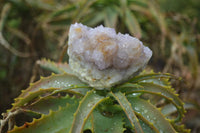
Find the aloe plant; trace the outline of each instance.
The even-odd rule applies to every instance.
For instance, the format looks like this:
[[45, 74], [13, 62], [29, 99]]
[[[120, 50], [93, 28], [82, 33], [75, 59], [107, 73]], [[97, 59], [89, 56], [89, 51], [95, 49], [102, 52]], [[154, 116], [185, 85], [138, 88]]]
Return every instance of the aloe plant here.
[[[80, 133], [84, 132], [105, 133], [121, 133], [126, 132], [135, 133], [161, 133], [190, 132], [180, 124], [185, 112], [183, 103], [175, 92], [170, 83], [170, 79], [175, 77], [169, 74], [164, 74], [144, 71], [137, 76], [136, 75], [141, 71], [152, 56], [152, 51], [147, 47], [143, 45], [141, 41], [127, 34], [116, 33], [113, 29], [101, 26], [94, 28], [87, 27], [81, 24], [76, 23], [71, 25], [69, 32], [68, 51], [69, 59], [69, 63], [57, 63], [44, 59], [36, 63], [42, 67], [50, 70], [56, 73], [48, 77], [43, 77], [38, 81], [32, 84], [17, 97], [9, 110], [3, 114], [3, 120], [1, 120], [1, 125], [0, 132], [17, 133], [27, 133], [31, 132], [44, 133], [53, 133], [57, 132], [64, 133]], [[174, 112], [173, 105], [176, 109], [176, 113], [172, 116], [167, 106], [172, 108], [171, 112]]]
[[[179, 132], [189, 132], [189, 130], [185, 129], [183, 125], [179, 125], [182, 119], [185, 111], [183, 105], [183, 103], [175, 92], [171, 87], [169, 80], [170, 79], [175, 77], [171, 75], [152, 72], [143, 72], [139, 75], [122, 84], [110, 88], [110, 90], [96, 90], [80, 80], [69, 71], [71, 71], [67, 64], [68, 63], [57, 63], [44, 59], [37, 62], [41, 66], [57, 73], [47, 77], [42, 77], [39, 81], [30, 84], [30, 86], [25, 90], [23, 90], [19, 97], [14, 100], [13, 107], [3, 114], [4, 119], [1, 122], [1, 132], [16, 133], [27, 133], [32, 132], [43, 133], [66, 132], [77, 133], [81, 132], [110, 133], [134, 132], [141, 133], [155, 133], [164, 132], [170, 133]], [[177, 111], [177, 115], [168, 115], [164, 112], [170, 109], [164, 107], [170, 105], [175, 107]], [[151, 99], [158, 98], [157, 103], [164, 100], [163, 106], [157, 108], [156, 103]], [[150, 100], [146, 99], [149, 97]]]

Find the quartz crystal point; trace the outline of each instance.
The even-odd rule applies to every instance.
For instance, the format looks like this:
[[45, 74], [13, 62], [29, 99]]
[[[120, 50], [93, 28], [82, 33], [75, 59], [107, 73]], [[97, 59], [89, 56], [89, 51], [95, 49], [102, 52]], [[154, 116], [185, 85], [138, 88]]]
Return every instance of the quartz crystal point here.
[[71, 25], [69, 32], [68, 51], [69, 59], [69, 63], [70, 67], [76, 76], [78, 76], [82, 81], [87, 83], [91, 86], [99, 90], [104, 89], [108, 89], [114, 85], [119, 84], [138, 74], [145, 66], [151, 57], [152, 56], [152, 52], [149, 48], [144, 46], [141, 41], [127, 34], [116, 33], [114, 29], [110, 28], [104, 27], [102, 25], [95, 28], [91, 28], [78, 23], [76, 23]]

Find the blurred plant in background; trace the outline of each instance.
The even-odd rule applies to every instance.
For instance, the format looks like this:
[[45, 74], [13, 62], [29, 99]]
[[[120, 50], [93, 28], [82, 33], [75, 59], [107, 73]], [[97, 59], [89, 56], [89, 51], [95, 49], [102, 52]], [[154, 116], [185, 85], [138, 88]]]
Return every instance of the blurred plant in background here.
[[[199, 47], [200, 39], [200, 1], [196, 0], [185, 1], [179, 0], [175, 2], [172, 0], [89, 0], [70, 0], [66, 1], [62, 0], [0, 0], [0, 7], [1, 14], [0, 27], [0, 94], [0, 112], [6, 110], [12, 101], [20, 92], [20, 90], [26, 88], [29, 82], [38, 79], [38, 75], [47, 75], [48, 73], [38, 68], [35, 62], [42, 57], [49, 58], [60, 62], [68, 58], [66, 54], [67, 46], [68, 30], [71, 23], [78, 22], [94, 27], [100, 24], [114, 28], [123, 33], [128, 33], [139, 38], [152, 49], [154, 54], [149, 66], [156, 71], [169, 72], [179, 76], [183, 77], [183, 82], [179, 83], [175, 82], [174, 85], [182, 89], [176, 90], [181, 94], [180, 97], [184, 100], [199, 106], [200, 102], [199, 96], [200, 94], [200, 76], [199, 67], [200, 45]], [[198, 111], [188, 111], [188, 117], [185, 121], [190, 128], [197, 131], [200, 126], [198, 124], [200, 120], [195, 117], [200, 115]], [[196, 118], [191, 122], [190, 120]]]

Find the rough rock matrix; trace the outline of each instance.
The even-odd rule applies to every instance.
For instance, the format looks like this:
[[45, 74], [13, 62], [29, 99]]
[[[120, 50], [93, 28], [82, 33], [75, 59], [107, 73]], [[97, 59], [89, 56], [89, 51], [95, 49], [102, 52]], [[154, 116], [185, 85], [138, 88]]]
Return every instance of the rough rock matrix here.
[[97, 89], [102, 89], [107, 88], [107, 89], [128, 79], [138, 74], [145, 66], [151, 57], [152, 56], [152, 52], [149, 48], [144, 46], [141, 41], [127, 34], [116, 33], [114, 29], [101, 26], [95, 28], [91, 28], [78, 23], [76, 23], [71, 25], [69, 33], [68, 50], [69, 59], [69, 63], [70, 67], [73, 71], [81, 80], [87, 83], [91, 86]]

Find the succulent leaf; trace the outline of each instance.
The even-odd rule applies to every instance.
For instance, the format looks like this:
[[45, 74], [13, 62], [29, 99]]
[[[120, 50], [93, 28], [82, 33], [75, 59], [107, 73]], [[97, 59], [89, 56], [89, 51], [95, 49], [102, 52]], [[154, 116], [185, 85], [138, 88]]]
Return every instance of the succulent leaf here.
[[135, 114], [133, 109], [132, 108], [130, 103], [127, 99], [125, 95], [120, 92], [115, 93], [115, 94], [111, 92], [110, 94], [116, 99], [124, 111], [130, 122], [132, 126], [133, 127], [134, 127], [136, 132], [139, 133], [143, 133], [143, 131], [140, 124], [138, 119]]
[[149, 121], [143, 116], [135, 111], [136, 114], [138, 118], [142, 128], [144, 132], [145, 133], [160, 133], [158, 129], [156, 128], [154, 124]]
[[[159, 133], [159, 132], [155, 126], [147, 120], [140, 114], [136, 112], [135, 112], [137, 117], [138, 117], [140, 124], [144, 133]], [[127, 117], [124, 119], [125, 125], [124, 125], [129, 131], [130, 129], [133, 133], [134, 132], [133, 129], [134, 130], [129, 121]]]
[[163, 81], [159, 79], [166, 79], [167, 80], [171, 78], [176, 78], [172, 75], [167, 73], [164, 74], [151, 72], [152, 73], [147, 73], [141, 74], [137, 76], [136, 76], [129, 80], [129, 82], [134, 83], [135, 83], [143, 81], [148, 81], [149, 80], [156, 79], [160, 81]]
[[81, 101], [80, 100], [79, 106], [75, 114], [74, 115], [74, 119], [73, 124], [70, 131], [72, 133], [81, 133], [83, 130], [85, 124], [87, 120], [92, 112], [96, 107], [98, 104], [107, 99], [108, 99], [108, 97], [104, 97], [97, 94], [96, 95], [96, 91], [92, 90], [93, 91], [89, 91]]
[[[8, 112], [12, 113], [16, 109], [23, 110], [24, 113], [31, 114], [36, 118], [41, 115], [41, 118], [37, 119], [33, 119], [33, 122], [27, 122], [22, 126], [19, 127], [15, 126], [10, 132], [17, 133], [34, 131], [35, 132], [50, 132], [49, 129], [58, 128], [50, 131], [58, 133], [69, 132], [74, 133], [89, 130], [93, 132], [108, 132], [112, 133], [117, 132], [121, 133], [128, 129], [138, 132], [150, 133], [167, 132], [172, 133], [176, 131], [187, 133], [191, 131], [181, 125], [177, 125], [177, 121], [181, 119], [184, 113], [183, 104], [175, 93], [175, 91], [170, 88], [170, 84], [164, 79], [169, 79], [168, 74], [166, 75], [152, 73], [153, 77], [151, 80], [150, 75], [143, 75], [147, 77], [139, 76], [130, 82], [125, 83], [111, 88], [112, 91], [104, 90], [93, 90], [83, 83], [76, 77], [73, 80], [73, 75], [65, 74], [55, 75], [45, 78], [43, 78], [39, 81], [33, 84], [17, 98], [18, 106], [14, 106], [13, 109]], [[144, 93], [154, 94], [166, 99], [172, 104], [166, 105], [173, 109], [165, 115], [166, 111], [165, 105], [162, 109], [163, 115], [160, 110], [155, 107], [148, 101], [138, 98]], [[165, 118], [177, 110], [178, 110], [179, 114], [175, 121], [170, 121]], [[74, 94], [80, 94], [76, 97], [62, 96], [57, 95], [63, 92], [71, 92]], [[62, 114], [69, 111], [71, 115], [70, 121], [66, 120], [69, 117]], [[56, 121], [55, 127], [52, 123], [46, 123], [52, 119]], [[68, 82], [72, 84], [69, 88], [64, 85]], [[163, 80], [164, 82], [155, 82], [159, 79]], [[57, 84], [54, 82], [61, 82], [61, 85]], [[59, 126], [57, 121], [62, 121]], [[7, 118], [6, 122], [12, 118]], [[62, 123], [70, 124], [67, 126]], [[56, 88], [47, 88], [51, 86]], [[45, 85], [49, 83], [51, 85]], [[36, 99], [33, 97], [39, 97]], [[70, 110], [72, 106], [73, 110]]]
[[172, 123], [172, 124], [174, 128], [174, 130], [175, 128], [177, 132], [180, 133], [190, 133], [192, 131], [190, 129], [186, 129], [185, 125], [178, 125], [173, 122]]
[[29, 133], [33, 132], [40, 133], [52, 133], [64, 131], [65, 132], [69, 132], [71, 125], [72, 127], [73, 117], [74, 119], [73, 115], [76, 110], [78, 106], [78, 102], [77, 102], [73, 104], [68, 104], [64, 107], [60, 107], [59, 110], [55, 111], [50, 110], [49, 113], [50, 114], [45, 115], [43, 114], [40, 119], [35, 119], [30, 123], [26, 122], [23, 126], [19, 127], [15, 126], [13, 130], [12, 130], [7, 133]]
[[118, 91], [118, 89], [127, 94], [138, 93], [145, 93], [154, 94], [162, 97], [166, 99], [172, 103], [177, 109], [177, 110], [179, 113], [178, 117], [175, 120], [176, 122], [181, 120], [183, 116], [185, 111], [183, 106], [183, 102], [178, 98], [177, 94], [174, 93], [170, 88], [161, 86], [153, 83], [143, 83], [141, 82], [137, 84], [141, 86], [141, 87], [134, 85], [136, 84], [128, 83], [124, 84], [116, 88]]
[[74, 97], [70, 97], [69, 95], [64, 96], [66, 97], [58, 96], [49, 96], [42, 98], [36, 102], [30, 105], [22, 107], [25, 110], [29, 110], [42, 114], [46, 114], [46, 116], [49, 112], [49, 110], [56, 111], [57, 111], [59, 107], [67, 106], [66, 105], [66, 103], [70, 104], [74, 104], [75, 102], [79, 101], [79, 99]]
[[124, 130], [123, 125], [124, 124], [123, 120], [123, 116], [122, 112], [118, 113], [113, 113], [112, 116], [103, 115], [103, 113], [102, 113], [98, 110], [94, 110], [92, 114], [93, 122], [93, 129], [95, 133], [123, 133]]
[[38, 60], [37, 63], [39, 65], [43, 68], [51, 71], [58, 74], [61, 74], [67, 72], [65, 73], [73, 74], [71, 69], [69, 68], [68, 63], [57, 63], [48, 59], [48, 60], [44, 58], [45, 59]]
[[[60, 90], [64, 91], [65, 90], [75, 91], [75, 92], [80, 94], [81, 95], [85, 94], [85, 93], [88, 89], [87, 90], [88, 86], [85, 83], [81, 82], [78, 78], [73, 75], [72, 75], [65, 73], [66, 74], [56, 75], [52, 75], [48, 77], [44, 78], [42, 78], [38, 81], [30, 85], [30, 87], [23, 91], [19, 97], [15, 99], [15, 103], [13, 104], [13, 108], [18, 106], [22, 106], [26, 103], [33, 99], [36, 96], [48, 91], [52, 92], [56, 90], [58, 91]], [[81, 88], [85, 88], [86, 89], [83, 89]], [[79, 88], [80, 88], [80, 89], [76, 89]]]
[[164, 132], [170, 133], [174, 133], [176, 132], [170, 123], [165, 119], [163, 114], [155, 107], [149, 102], [142, 99], [138, 97], [128, 97], [128, 99], [132, 106], [133, 110], [140, 114], [151, 123], [160, 131], [158, 132], [161, 132], [166, 133]]
[[[161, 112], [166, 116], [170, 116], [171, 114], [176, 113], [177, 109], [176, 108], [173, 104], [169, 104], [165, 105], [165, 106], [161, 108]], [[186, 110], [191, 109], [195, 109], [198, 108], [194, 105], [196, 104], [189, 103], [184, 103], [184, 109]]]

